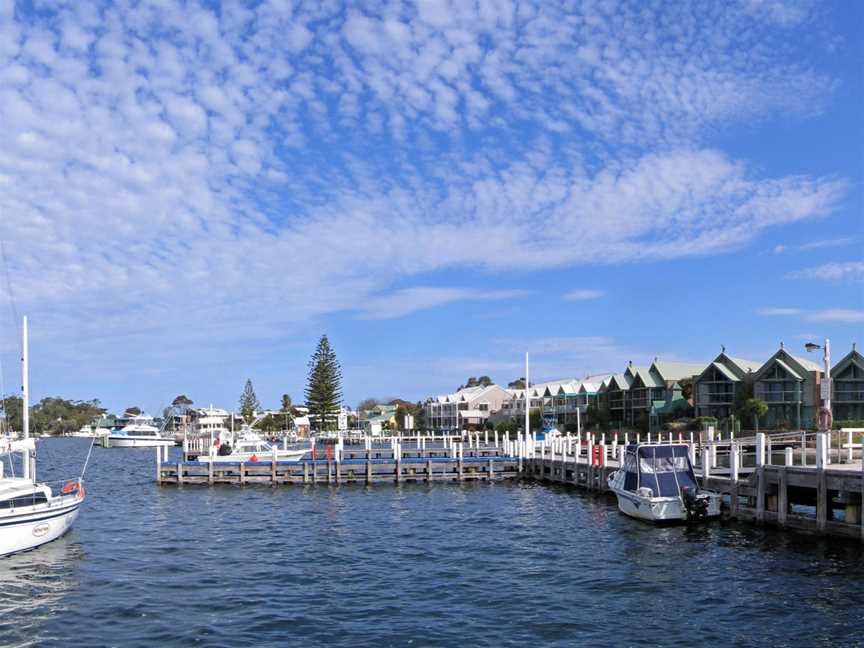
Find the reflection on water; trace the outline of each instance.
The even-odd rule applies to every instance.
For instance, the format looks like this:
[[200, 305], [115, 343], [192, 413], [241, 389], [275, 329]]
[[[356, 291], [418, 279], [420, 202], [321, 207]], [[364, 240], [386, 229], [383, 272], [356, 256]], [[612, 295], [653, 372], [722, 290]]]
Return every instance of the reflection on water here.
[[86, 556], [74, 530], [64, 536], [37, 549], [0, 559], [0, 637], [19, 636], [28, 645], [27, 637], [31, 637], [34, 643], [37, 636], [41, 642], [50, 638], [43, 630], [47, 620], [60, 609], [64, 608], [68, 597], [75, 596], [78, 584], [77, 569]]
[[[0, 561], [0, 645], [165, 646], [401, 645], [450, 646], [454, 644], [568, 646], [693, 645], [696, 639], [708, 645], [860, 645], [856, 625], [864, 608], [862, 549], [857, 543], [822, 540], [729, 523], [656, 528], [619, 515], [613, 500], [558, 486], [524, 483], [287, 487], [157, 488], [153, 481], [154, 450], [95, 449], [88, 481], [88, 498], [71, 534], [45, 547]], [[39, 442], [40, 478], [73, 473], [88, 449], [86, 439], [60, 439]]]

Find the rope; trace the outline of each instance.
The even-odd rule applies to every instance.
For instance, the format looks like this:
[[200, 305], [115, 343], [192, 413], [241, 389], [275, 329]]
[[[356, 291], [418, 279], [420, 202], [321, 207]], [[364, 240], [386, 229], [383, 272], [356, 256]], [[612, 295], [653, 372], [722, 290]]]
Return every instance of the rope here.
[[80, 477], [79, 476], [79, 481], [83, 481], [89, 461], [94, 444], [95, 446], [96, 434], [91, 438], [91, 443], [86, 456], [85, 460]]

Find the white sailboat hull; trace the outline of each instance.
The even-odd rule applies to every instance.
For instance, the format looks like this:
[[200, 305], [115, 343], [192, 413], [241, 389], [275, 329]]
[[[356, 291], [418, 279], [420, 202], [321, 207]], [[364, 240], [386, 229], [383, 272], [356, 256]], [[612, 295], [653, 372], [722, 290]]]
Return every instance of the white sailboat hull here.
[[60, 537], [69, 530], [77, 517], [83, 497], [76, 498], [73, 503], [61, 506], [49, 505], [31, 507], [35, 510], [25, 513], [13, 512], [0, 515], [0, 557], [37, 547]]
[[107, 440], [109, 447], [119, 447], [123, 448], [134, 447], [170, 447], [176, 445], [173, 439], [158, 437], [153, 437], [117, 436], [109, 435]]

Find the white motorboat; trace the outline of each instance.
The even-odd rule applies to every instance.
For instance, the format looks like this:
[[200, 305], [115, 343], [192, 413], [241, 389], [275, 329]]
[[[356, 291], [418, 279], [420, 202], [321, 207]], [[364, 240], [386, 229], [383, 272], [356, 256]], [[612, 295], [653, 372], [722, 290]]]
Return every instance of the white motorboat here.
[[[0, 556], [6, 555], [34, 548], [60, 537], [70, 528], [77, 517], [79, 508], [85, 497], [83, 476], [58, 486], [59, 492], [54, 492], [49, 484], [36, 482], [35, 442], [29, 435], [29, 395], [27, 317], [23, 323], [23, 344], [22, 375], [23, 393], [22, 406], [23, 440], [13, 440], [7, 437], [0, 438], [0, 455], [9, 457], [9, 474], [5, 474], [5, 464], [0, 460]], [[14, 475], [15, 454], [20, 455], [20, 475]]]
[[84, 424], [79, 430], [75, 432], [69, 433], [69, 436], [76, 437], [81, 437], [90, 438], [95, 436], [94, 427], [88, 424]]
[[674, 521], [693, 521], [720, 516], [721, 494], [700, 489], [695, 477], [689, 455], [689, 446], [685, 444], [642, 444], [628, 446], [625, 452], [624, 465], [608, 477], [609, 489], [616, 494], [620, 511], [634, 518], [655, 522]]
[[142, 414], [131, 417], [123, 428], [111, 432], [107, 438], [108, 447], [169, 447], [175, 445], [174, 438], [162, 435], [160, 429], [153, 424], [153, 417]]
[[252, 430], [246, 427], [236, 434], [226, 432], [214, 437], [208, 453], [198, 457], [197, 462], [215, 462], [224, 463], [228, 462], [267, 461], [295, 461], [300, 459], [309, 452], [309, 449], [301, 448], [279, 448], [278, 445], [269, 443]]

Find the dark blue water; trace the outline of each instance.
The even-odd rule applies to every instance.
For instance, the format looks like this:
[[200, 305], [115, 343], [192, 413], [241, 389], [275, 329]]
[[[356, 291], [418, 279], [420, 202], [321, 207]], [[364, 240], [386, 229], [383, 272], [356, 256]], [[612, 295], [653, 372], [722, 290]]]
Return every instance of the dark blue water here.
[[[154, 451], [95, 448], [88, 473], [88, 498], [73, 532], [48, 546], [0, 561], [0, 645], [115, 646], [455, 646], [695, 646], [861, 646], [864, 605], [864, 552], [856, 543], [820, 540], [720, 522], [701, 527], [654, 528], [619, 515], [612, 499], [590, 497], [573, 489], [526, 483], [287, 487], [156, 487]], [[39, 441], [40, 478], [62, 477], [77, 470], [90, 442], [81, 438]]]

